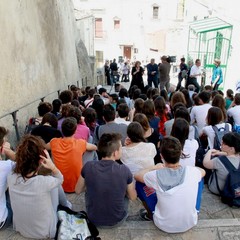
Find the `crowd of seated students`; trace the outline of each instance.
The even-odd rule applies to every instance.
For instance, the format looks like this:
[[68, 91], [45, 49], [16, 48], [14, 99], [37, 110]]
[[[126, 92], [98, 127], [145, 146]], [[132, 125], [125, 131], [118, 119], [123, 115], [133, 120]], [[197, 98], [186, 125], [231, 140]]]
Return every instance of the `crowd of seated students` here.
[[[51, 238], [55, 236], [57, 217], [57, 205], [61, 204], [71, 208], [71, 203], [67, 201], [65, 193], [71, 194], [75, 192], [79, 194], [86, 191], [85, 203], [89, 219], [98, 227], [110, 227], [119, 226], [128, 216], [128, 202], [138, 197], [142, 202], [144, 207], [139, 214], [143, 220], [152, 221], [158, 228], [169, 233], [184, 232], [196, 225], [201, 201], [202, 184], [206, 169], [215, 170], [218, 177], [220, 190], [223, 188], [228, 172], [217, 156], [225, 155], [237, 169], [240, 161], [240, 135], [236, 132], [240, 130], [240, 93], [234, 94], [229, 88], [225, 99], [221, 91], [213, 91], [207, 87], [198, 94], [192, 93], [191, 84], [188, 89], [181, 89], [168, 95], [166, 91], [152, 88], [144, 88], [143, 92], [135, 86], [128, 90], [122, 87], [119, 94], [110, 94], [102, 87], [98, 89], [86, 87], [82, 93], [76, 86], [71, 86], [69, 90], [62, 91], [58, 99], [54, 99], [52, 103], [44, 102], [39, 104], [37, 121], [31, 132], [22, 138], [14, 152], [6, 139], [8, 131], [4, 127], [0, 127], [0, 150], [4, 160], [0, 160], [0, 230], [5, 229], [13, 222], [14, 229], [26, 237], [37, 238]], [[220, 150], [214, 149], [214, 143], [215, 134], [213, 126], [218, 129], [228, 127], [228, 133], [223, 136]], [[203, 140], [206, 153], [201, 165], [205, 170], [196, 166], [196, 153]], [[215, 194], [219, 194], [215, 178], [209, 180], [209, 190]]]

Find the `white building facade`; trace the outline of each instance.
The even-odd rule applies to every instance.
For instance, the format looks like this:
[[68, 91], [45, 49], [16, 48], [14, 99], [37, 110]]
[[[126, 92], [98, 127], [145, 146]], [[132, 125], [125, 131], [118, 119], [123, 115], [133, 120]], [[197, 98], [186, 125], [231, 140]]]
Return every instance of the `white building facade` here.
[[[240, 30], [239, 23], [240, 19], [235, 0], [229, 0], [226, 5], [226, 0], [130, 0], [123, 0], [113, 2], [109, 0], [73, 0], [75, 8], [79, 9], [84, 12], [94, 17], [94, 24], [90, 27], [94, 33], [94, 51], [96, 59], [96, 67], [101, 68], [104, 64], [105, 60], [120, 59], [130, 59], [131, 61], [140, 60], [143, 65], [147, 64], [151, 58], [155, 58], [157, 63], [160, 62], [160, 56], [165, 55], [176, 56], [177, 61], [175, 65], [179, 64], [180, 57], [187, 57], [188, 34], [189, 24], [195, 21], [210, 17], [217, 17], [233, 25], [232, 44], [230, 55], [228, 62], [228, 69], [226, 73], [224, 90], [227, 86], [235, 90], [235, 84], [240, 78], [236, 72], [238, 58], [240, 50], [239, 37]], [[87, 40], [85, 44], [87, 49], [91, 49], [88, 45]], [[209, 83], [209, 78], [205, 83]]]
[[[140, 60], [145, 64], [152, 58], [156, 58], [156, 62], [159, 62], [162, 55], [180, 55], [182, 52], [182, 48], [178, 48], [176, 41], [185, 43], [184, 35], [182, 29], [183, 29], [184, 9], [184, 0], [154, 0], [145, 1], [147, 0], [125, 0], [113, 2], [108, 0], [74, 0], [74, 4], [77, 8], [87, 12], [95, 16], [95, 45], [94, 45], [97, 63], [97, 67], [103, 65], [106, 59], [110, 60], [114, 58], [119, 59], [130, 59], [131, 61]], [[183, 44], [179, 44], [181, 47]]]

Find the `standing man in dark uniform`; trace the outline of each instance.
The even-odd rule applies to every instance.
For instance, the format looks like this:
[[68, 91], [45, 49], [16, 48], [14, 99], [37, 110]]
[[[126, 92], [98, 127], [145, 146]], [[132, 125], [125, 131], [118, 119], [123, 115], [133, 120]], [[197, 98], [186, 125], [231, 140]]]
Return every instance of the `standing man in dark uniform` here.
[[185, 63], [185, 58], [181, 58], [180, 60], [181, 62], [179, 68], [180, 66], [180, 71], [178, 75], [178, 84], [176, 90], [177, 92], [181, 87], [181, 83], [184, 78], [187, 82], [187, 77], [188, 69], [187, 65]]
[[111, 76], [111, 81], [112, 85], [114, 82], [115, 84], [114, 77], [117, 76], [117, 81], [119, 81], [118, 68], [116, 61], [116, 59], [113, 59], [113, 61], [110, 65], [111, 74], [110, 72]]
[[105, 76], [107, 80], [107, 85], [111, 85], [110, 73], [110, 69], [109, 62], [107, 59], [104, 66], [105, 74]]
[[151, 88], [152, 87], [152, 83], [153, 83], [155, 88], [158, 88], [158, 66], [155, 62], [155, 59], [151, 59], [151, 62], [147, 65], [148, 79], [147, 78], [148, 84]]

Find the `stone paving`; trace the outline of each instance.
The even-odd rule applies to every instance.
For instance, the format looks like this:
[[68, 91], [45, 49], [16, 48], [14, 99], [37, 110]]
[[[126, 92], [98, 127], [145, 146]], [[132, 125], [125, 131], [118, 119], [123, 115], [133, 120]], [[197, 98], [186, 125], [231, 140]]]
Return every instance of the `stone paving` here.
[[[153, 222], [146, 222], [141, 219], [138, 214], [140, 209], [142, 208], [141, 202], [137, 200], [133, 202], [131, 201], [129, 205], [129, 216], [126, 222], [120, 227], [112, 229], [99, 229], [100, 234], [99, 236], [104, 240], [141, 240], [139, 239], [154, 240], [162, 239], [167, 240], [188, 240], [195, 239], [199, 240], [203, 239], [212, 240], [240, 240], [240, 209], [235, 208], [231, 208], [221, 202], [218, 196], [211, 194], [205, 185], [202, 200], [201, 209], [197, 226], [184, 233], [178, 234], [167, 234], [156, 228]], [[81, 210], [85, 210], [84, 195], [68, 194], [67, 197], [73, 204], [73, 210], [77, 211]], [[0, 240], [27, 240], [24, 237], [12, 230], [12, 226], [6, 230], [0, 232]]]
[[[112, 229], [99, 229], [101, 239], [104, 240], [167, 240], [194, 240], [192, 239], [201, 240], [240, 240], [240, 209], [236, 208], [231, 208], [221, 202], [219, 197], [210, 193], [206, 185], [203, 191], [203, 193], [200, 213], [199, 214], [199, 220], [197, 226], [184, 233], [176, 234], [169, 234], [160, 230], [151, 222], [143, 221], [139, 216], [139, 211], [142, 207], [141, 201], [137, 200], [133, 202], [130, 200], [129, 209], [129, 216], [126, 221], [122, 226]], [[73, 205], [73, 210], [77, 211], [81, 210], [85, 210], [84, 195], [68, 194], [67, 196]], [[28, 240], [17, 233], [10, 227], [6, 230], [0, 232], [0, 240]], [[128, 89], [129, 83], [123, 83]], [[109, 92], [110, 88], [109, 86], [104, 86]]]

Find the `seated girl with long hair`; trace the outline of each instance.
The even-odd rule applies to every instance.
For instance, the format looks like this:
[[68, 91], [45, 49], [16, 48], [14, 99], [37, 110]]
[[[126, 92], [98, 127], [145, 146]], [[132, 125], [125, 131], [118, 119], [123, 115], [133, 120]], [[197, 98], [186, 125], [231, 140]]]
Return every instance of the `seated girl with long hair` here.
[[[30, 135], [26, 135], [22, 140], [17, 148], [16, 155], [16, 165], [13, 170], [13, 173], [8, 176], [8, 181], [9, 191], [13, 215], [13, 225], [15, 230], [25, 237], [30, 238], [52, 238], [55, 236], [57, 221], [57, 207], [60, 202], [63, 205], [67, 206], [68, 202], [62, 189], [61, 185], [63, 181], [63, 177], [61, 173], [53, 163], [47, 151], [44, 147], [44, 143], [42, 139], [38, 137]], [[52, 171], [52, 174], [47, 176], [38, 175], [39, 170], [43, 167]]]
[[219, 129], [224, 129], [228, 124], [228, 128], [230, 132], [232, 131], [232, 127], [231, 124], [227, 123], [224, 122], [224, 117], [222, 111], [219, 107], [211, 107], [208, 111], [208, 113], [206, 119], [207, 126], [203, 127], [202, 131], [202, 135], [205, 136], [207, 136], [208, 142], [208, 147], [209, 149], [213, 149], [214, 147], [214, 143], [215, 133], [213, 127], [214, 126], [216, 126], [218, 130]]
[[154, 129], [151, 127], [145, 114], [141, 113], [138, 113], [134, 116], [133, 121], [139, 122], [142, 127], [144, 131], [144, 138], [146, 141], [154, 144], [157, 152], [156, 157], [155, 155], [154, 160], [155, 164], [159, 163], [161, 162], [160, 153], [159, 149], [160, 145], [159, 133], [158, 130]]
[[121, 162], [125, 164], [129, 168], [132, 173], [133, 174], [137, 173], [136, 172], [154, 165], [154, 158], [157, 152], [155, 147], [153, 143], [147, 143], [144, 137], [144, 131], [140, 123], [136, 122], [131, 122], [133, 123], [130, 123], [127, 129], [127, 136], [128, 136], [125, 142], [126, 144], [127, 145], [122, 148], [122, 153]]
[[182, 147], [182, 155], [181, 153], [179, 164], [182, 166], [195, 166], [195, 162], [196, 152], [199, 146], [197, 141], [194, 139], [188, 139], [189, 131], [189, 124], [185, 119], [181, 118], [177, 118], [174, 122], [171, 133], [171, 137], [172, 136], [178, 139], [179, 139], [180, 142]]

